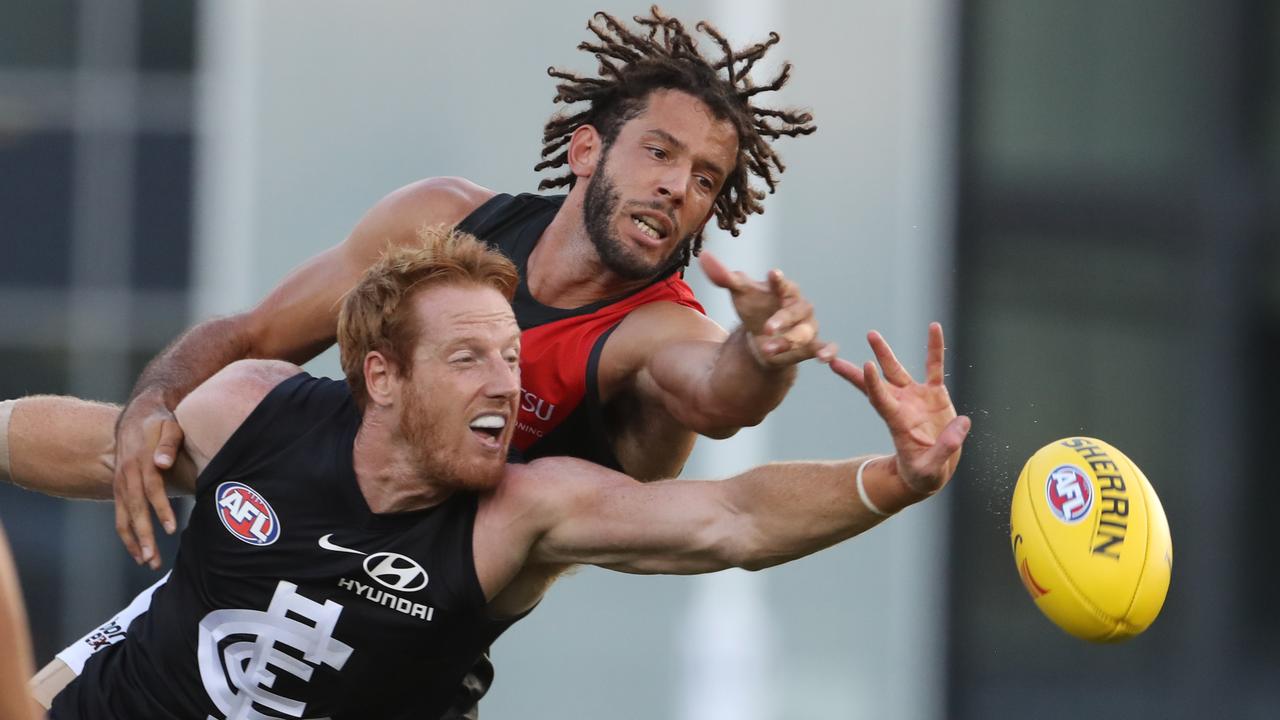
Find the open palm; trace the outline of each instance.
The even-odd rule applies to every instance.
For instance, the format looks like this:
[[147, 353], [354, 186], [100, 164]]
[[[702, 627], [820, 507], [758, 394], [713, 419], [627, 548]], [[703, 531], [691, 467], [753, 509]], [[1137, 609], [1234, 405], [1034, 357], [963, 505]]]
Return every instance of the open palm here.
[[929, 327], [925, 382], [917, 383], [898, 360], [889, 345], [877, 331], [868, 332], [867, 339], [883, 373], [882, 379], [874, 362], [867, 362], [861, 367], [844, 359], [837, 359], [831, 363], [832, 370], [849, 381], [865, 394], [888, 427], [895, 447], [898, 473], [908, 487], [924, 496], [938, 491], [949, 481], [959, 461], [961, 447], [970, 427], [969, 418], [957, 415], [944, 382], [944, 342], [941, 324], [934, 322]]

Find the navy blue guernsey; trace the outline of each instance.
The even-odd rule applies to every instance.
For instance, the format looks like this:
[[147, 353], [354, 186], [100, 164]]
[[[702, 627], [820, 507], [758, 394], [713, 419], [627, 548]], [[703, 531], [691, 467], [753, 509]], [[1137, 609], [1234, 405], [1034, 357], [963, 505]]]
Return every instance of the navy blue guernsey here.
[[181, 541], [171, 578], [156, 590], [149, 611], [132, 621], [125, 640], [90, 657], [81, 676], [54, 700], [56, 719], [137, 720], [152, 718], [255, 720], [270, 718], [423, 719], [440, 717], [455, 699], [464, 677], [491, 642], [516, 620], [490, 620], [474, 568], [472, 534], [478, 498], [461, 492], [432, 509], [398, 514], [373, 514], [358, 488], [352, 464], [353, 443], [361, 418], [345, 383], [301, 374], [279, 384], [255, 409], [198, 478], [194, 510]]
[[[372, 515], [355, 485], [350, 450], [360, 420], [345, 384], [301, 375], [282, 384], [253, 413], [199, 478], [196, 505], [170, 580], [155, 590], [150, 611], [131, 622], [125, 641], [95, 651], [80, 677], [54, 700], [56, 718], [218, 718], [333, 717], [474, 720], [494, 672], [483, 649], [511, 623], [487, 620], [471, 557], [471, 530], [476, 498], [463, 495], [427, 512], [388, 516]], [[511, 461], [566, 454], [618, 469], [598, 389], [598, 362], [608, 337], [630, 312], [650, 302], [674, 302], [703, 312], [690, 289], [675, 272], [627, 294], [571, 309], [547, 307], [533, 297], [526, 279], [529, 256], [565, 200], [563, 196], [497, 194], [471, 213], [458, 226], [511, 258], [521, 276], [512, 305], [522, 333], [522, 393]], [[338, 612], [327, 655], [253, 644], [253, 633], [277, 620], [276, 601], [288, 620], [302, 607], [315, 615]], [[250, 683], [234, 658], [265, 657], [269, 656], [296, 669], [296, 674], [268, 664], [255, 670], [275, 676], [267, 690], [235, 690]], [[271, 710], [252, 698], [275, 694], [289, 711]], [[430, 581], [420, 590], [405, 581], [419, 568]], [[332, 709], [344, 697], [361, 709], [353, 714]], [[226, 633], [242, 614], [251, 632]], [[208, 679], [217, 698], [203, 690]]]

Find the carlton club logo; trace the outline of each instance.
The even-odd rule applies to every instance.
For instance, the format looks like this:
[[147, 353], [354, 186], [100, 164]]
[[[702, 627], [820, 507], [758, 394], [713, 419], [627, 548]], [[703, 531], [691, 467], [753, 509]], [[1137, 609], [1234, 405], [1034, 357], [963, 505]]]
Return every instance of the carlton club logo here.
[[1094, 492], [1088, 475], [1081, 469], [1073, 465], [1061, 465], [1050, 473], [1046, 485], [1046, 495], [1050, 508], [1060, 521], [1070, 524], [1078, 523], [1090, 512], [1094, 498]]
[[274, 543], [280, 535], [280, 525], [276, 514], [267, 501], [251, 488], [239, 482], [227, 481], [219, 485], [215, 494], [219, 517], [226, 528], [237, 538], [246, 543], [257, 546], [265, 546]]

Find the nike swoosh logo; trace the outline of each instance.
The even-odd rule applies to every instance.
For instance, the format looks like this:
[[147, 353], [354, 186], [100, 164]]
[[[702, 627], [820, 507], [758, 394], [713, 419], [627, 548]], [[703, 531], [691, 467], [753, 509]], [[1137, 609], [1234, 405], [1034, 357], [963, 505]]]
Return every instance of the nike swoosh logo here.
[[326, 550], [349, 553], [363, 555], [367, 555], [367, 553], [353, 549], [340, 546], [331, 542], [332, 532], [319, 538], [318, 543], [321, 548]]

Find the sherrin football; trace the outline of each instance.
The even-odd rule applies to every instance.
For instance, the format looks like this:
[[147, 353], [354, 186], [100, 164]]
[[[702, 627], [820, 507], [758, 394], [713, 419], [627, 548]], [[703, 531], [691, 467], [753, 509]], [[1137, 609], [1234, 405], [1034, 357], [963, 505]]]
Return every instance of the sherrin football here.
[[1023, 583], [1040, 611], [1069, 634], [1093, 642], [1116, 642], [1143, 632], [1160, 613], [1171, 578], [1172, 546], [1167, 520], [1155, 491], [1138, 467], [1119, 450], [1100, 440], [1075, 436], [1051, 443], [1037, 451], [1024, 466], [1014, 491], [1010, 520], [1014, 561]]

